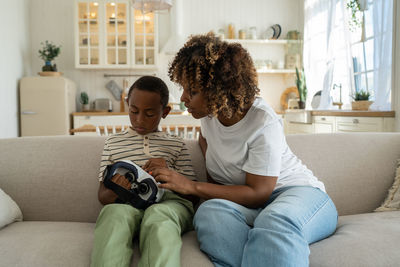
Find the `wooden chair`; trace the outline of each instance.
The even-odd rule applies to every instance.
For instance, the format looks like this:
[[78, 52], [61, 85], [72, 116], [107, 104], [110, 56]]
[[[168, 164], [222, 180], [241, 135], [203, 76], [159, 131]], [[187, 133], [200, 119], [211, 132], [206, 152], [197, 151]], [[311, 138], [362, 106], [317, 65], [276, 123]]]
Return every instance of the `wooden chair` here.
[[[118, 126], [115, 125], [111, 126], [96, 126], [87, 124], [75, 129], [71, 129], [70, 132], [71, 134], [80, 135], [89, 135], [108, 136], [108, 135], [123, 131], [131, 126], [126, 125]], [[164, 131], [170, 134], [178, 136], [185, 139], [198, 139], [200, 132], [200, 126], [182, 125], [176, 126], [170, 125], [165, 126], [160, 126], [158, 130]]]

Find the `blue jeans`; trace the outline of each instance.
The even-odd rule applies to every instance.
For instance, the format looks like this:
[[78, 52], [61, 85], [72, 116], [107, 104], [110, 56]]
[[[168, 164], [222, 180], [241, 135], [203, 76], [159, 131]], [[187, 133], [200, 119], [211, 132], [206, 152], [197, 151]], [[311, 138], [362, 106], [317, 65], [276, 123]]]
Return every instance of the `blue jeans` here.
[[221, 199], [212, 199], [204, 202], [198, 209], [194, 218], [194, 225], [200, 244], [200, 249], [208, 255], [215, 266], [239, 266], [246, 267], [269, 266], [273, 267], [290, 266], [300, 267], [309, 265], [309, 244], [330, 236], [336, 229], [338, 215], [334, 204], [327, 194], [317, 188], [302, 186], [293, 186], [275, 190], [263, 208], [255, 209], [250, 209], [230, 201]]

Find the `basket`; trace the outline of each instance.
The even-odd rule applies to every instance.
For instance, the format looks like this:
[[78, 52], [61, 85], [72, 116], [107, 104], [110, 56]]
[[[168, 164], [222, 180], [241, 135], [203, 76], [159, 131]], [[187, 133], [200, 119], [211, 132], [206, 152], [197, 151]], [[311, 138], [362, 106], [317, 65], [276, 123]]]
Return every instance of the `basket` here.
[[350, 104], [352, 104], [352, 110], [368, 110], [370, 106], [373, 102], [374, 101], [361, 100], [363, 101], [354, 101]]

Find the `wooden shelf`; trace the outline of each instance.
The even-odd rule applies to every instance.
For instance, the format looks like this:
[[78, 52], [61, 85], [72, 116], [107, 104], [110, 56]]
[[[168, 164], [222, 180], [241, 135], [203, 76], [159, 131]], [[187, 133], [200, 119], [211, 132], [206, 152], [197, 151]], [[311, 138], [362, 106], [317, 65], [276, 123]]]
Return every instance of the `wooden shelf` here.
[[280, 44], [295, 43], [299, 43], [302, 41], [300, 40], [290, 40], [284, 39], [278, 40], [270, 39], [272, 40], [254, 39], [224, 39], [224, 41], [231, 42], [235, 42], [245, 44]]
[[293, 69], [270, 69], [262, 70], [264, 69], [260, 69], [256, 71], [258, 72], [256, 73], [265, 74], [294, 74], [295, 72], [295, 70]]

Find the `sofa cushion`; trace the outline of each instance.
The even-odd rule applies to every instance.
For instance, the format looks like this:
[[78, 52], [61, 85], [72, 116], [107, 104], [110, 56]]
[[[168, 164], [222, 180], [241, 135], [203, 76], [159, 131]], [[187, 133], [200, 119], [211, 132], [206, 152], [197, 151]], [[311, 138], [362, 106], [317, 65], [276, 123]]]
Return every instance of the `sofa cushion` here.
[[373, 212], [383, 202], [388, 190], [393, 183], [393, 172], [395, 169], [397, 161], [400, 157], [400, 133], [338, 133], [336, 134], [319, 134], [297, 135], [288, 135], [287, 140], [290, 147], [295, 154], [325, 185], [327, 192], [335, 204], [338, 211], [339, 215], [348, 215]]
[[99, 186], [98, 174], [105, 137], [79, 136], [49, 136], [45, 137], [27, 137], [6, 139], [0, 140], [1, 151], [0, 156], [0, 187], [16, 201], [21, 209], [25, 220], [32, 221], [56, 221], [95, 222], [102, 206], [98, 200], [97, 191]]
[[[28, 266], [32, 267], [63, 266], [86, 267], [90, 265], [90, 260], [93, 243], [95, 224], [91, 223], [25, 221], [11, 224], [3, 228], [0, 232], [0, 266]], [[199, 250], [199, 245], [194, 231], [186, 233], [182, 238], [183, 242], [181, 257], [181, 267], [191, 267], [195, 261], [196, 266], [203, 267], [212, 267], [212, 264], [206, 255]], [[137, 266], [139, 252], [137, 239], [135, 240], [134, 247], [134, 254], [131, 266]]]
[[0, 188], [0, 229], [5, 226], [15, 221], [21, 221], [23, 217], [20, 209], [15, 201]]
[[0, 266], [29, 266], [33, 267], [40, 266], [68, 266], [85, 267], [89, 266], [93, 240], [94, 224], [90, 223], [66, 222], [53, 222], [26, 221], [22, 222], [16, 222], [7, 226], [0, 231]]
[[395, 176], [393, 185], [392, 186], [389, 190], [388, 194], [385, 199], [385, 200], [381, 206], [374, 211], [387, 211], [400, 210], [400, 160], [399, 158], [398, 162]]
[[400, 260], [399, 246], [400, 234], [400, 211], [391, 211], [393, 212], [371, 213], [355, 215], [340, 216], [336, 232], [333, 236], [311, 245], [310, 266], [317, 266], [321, 267], [328, 266], [353, 266], [351, 267], [399, 266]]

